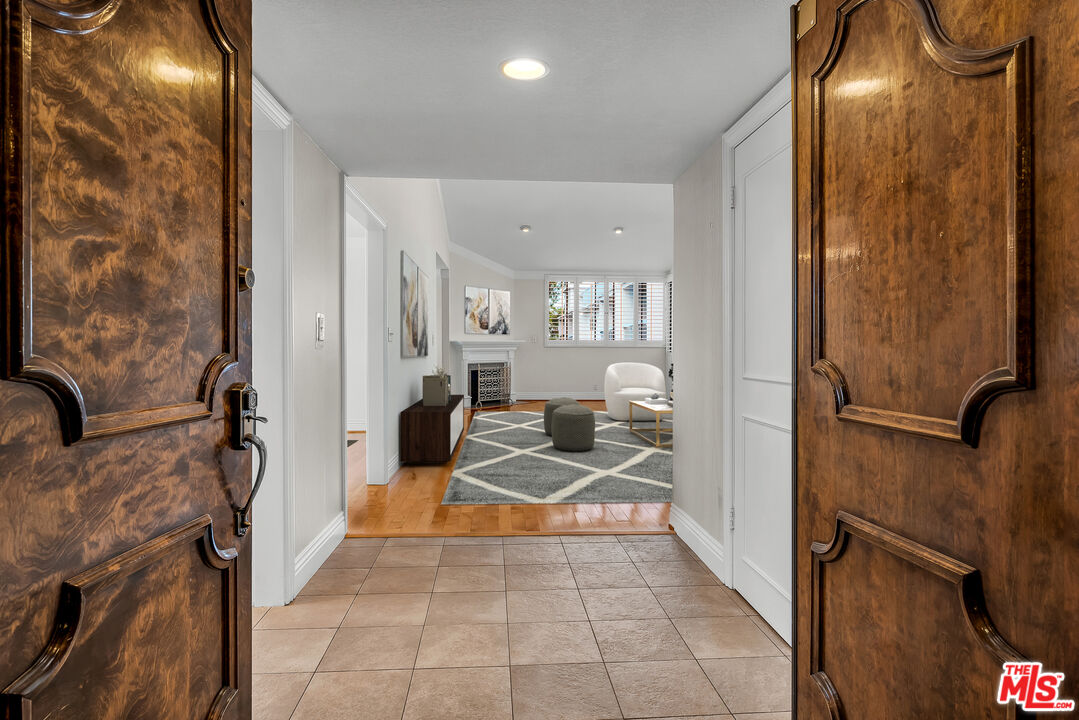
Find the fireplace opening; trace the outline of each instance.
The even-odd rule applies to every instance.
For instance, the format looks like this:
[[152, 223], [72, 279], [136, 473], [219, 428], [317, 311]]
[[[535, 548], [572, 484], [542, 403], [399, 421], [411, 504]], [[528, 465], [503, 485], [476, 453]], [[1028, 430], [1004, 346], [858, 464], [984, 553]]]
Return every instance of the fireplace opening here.
[[476, 363], [468, 365], [469, 389], [472, 407], [486, 407], [507, 405], [511, 404], [511, 367], [508, 363]]

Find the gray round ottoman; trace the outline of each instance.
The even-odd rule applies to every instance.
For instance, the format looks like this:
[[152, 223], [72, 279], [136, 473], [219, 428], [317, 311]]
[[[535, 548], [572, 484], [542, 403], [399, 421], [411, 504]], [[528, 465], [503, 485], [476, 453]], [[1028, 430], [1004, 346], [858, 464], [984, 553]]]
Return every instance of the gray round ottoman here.
[[552, 414], [552, 434], [553, 446], [557, 449], [565, 451], [580, 452], [591, 450], [594, 446], [595, 434], [595, 416], [592, 410], [579, 404], [575, 403], [556, 408]]
[[544, 407], [544, 431], [548, 436], [552, 435], [552, 414], [559, 407], [578, 404], [576, 400], [566, 397], [555, 398], [547, 402]]

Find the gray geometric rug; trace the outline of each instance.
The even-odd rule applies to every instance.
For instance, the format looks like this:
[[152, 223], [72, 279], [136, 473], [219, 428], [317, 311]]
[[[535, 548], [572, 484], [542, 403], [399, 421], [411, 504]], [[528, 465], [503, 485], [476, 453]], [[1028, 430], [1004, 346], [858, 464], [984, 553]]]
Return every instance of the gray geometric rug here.
[[[596, 442], [593, 450], [585, 452], [566, 452], [555, 449], [543, 429], [543, 413], [524, 411], [478, 412], [472, 420], [441, 504], [529, 504], [670, 502], [672, 494], [672, 448], [656, 448], [630, 432], [627, 423], [613, 421], [603, 412], [596, 412]], [[655, 425], [646, 422], [640, 426], [646, 432]]]

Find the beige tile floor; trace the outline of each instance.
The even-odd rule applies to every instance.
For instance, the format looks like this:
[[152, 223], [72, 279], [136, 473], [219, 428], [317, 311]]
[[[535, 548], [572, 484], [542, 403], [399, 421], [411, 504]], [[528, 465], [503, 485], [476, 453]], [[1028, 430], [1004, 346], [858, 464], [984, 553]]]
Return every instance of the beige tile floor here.
[[360, 720], [608, 720], [631, 718], [698, 720], [790, 720], [790, 649], [738, 594], [725, 588], [685, 546], [673, 536], [550, 537], [346, 539], [288, 607], [254, 609], [253, 650], [255, 720], [323, 719]]

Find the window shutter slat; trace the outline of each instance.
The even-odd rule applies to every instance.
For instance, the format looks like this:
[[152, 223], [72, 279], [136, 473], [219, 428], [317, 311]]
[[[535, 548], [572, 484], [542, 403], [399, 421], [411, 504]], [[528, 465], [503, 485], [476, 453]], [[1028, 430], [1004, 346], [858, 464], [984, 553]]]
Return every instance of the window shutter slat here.
[[571, 281], [560, 281], [552, 280], [547, 282], [547, 299], [548, 339], [552, 341], [574, 341], [574, 316], [575, 284]]

